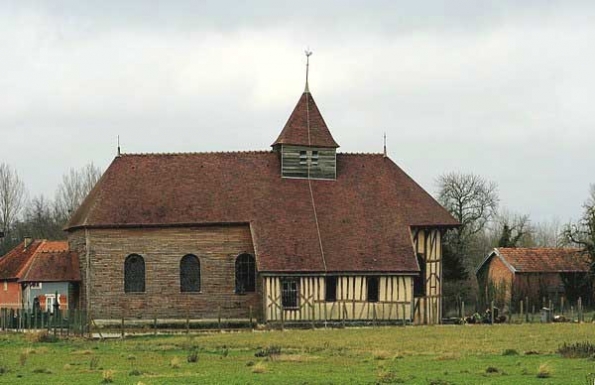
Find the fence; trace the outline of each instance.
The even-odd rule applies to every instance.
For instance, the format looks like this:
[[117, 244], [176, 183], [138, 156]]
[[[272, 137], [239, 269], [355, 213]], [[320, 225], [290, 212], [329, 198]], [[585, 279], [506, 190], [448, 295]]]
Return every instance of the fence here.
[[82, 336], [88, 334], [89, 326], [87, 320], [87, 315], [84, 311], [76, 309], [63, 310], [57, 309], [53, 311], [43, 311], [36, 309], [30, 310], [24, 309], [0, 308], [0, 329], [3, 331], [47, 330], [55, 335], [77, 335]]

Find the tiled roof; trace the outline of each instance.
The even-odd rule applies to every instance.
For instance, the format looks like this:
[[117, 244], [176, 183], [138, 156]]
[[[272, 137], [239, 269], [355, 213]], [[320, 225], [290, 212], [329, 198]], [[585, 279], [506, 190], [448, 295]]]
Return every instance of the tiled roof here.
[[21, 272], [37, 249], [41, 245], [42, 241], [34, 240], [26, 249], [23, 241], [6, 254], [0, 258], [0, 279], [4, 280], [19, 279]]
[[78, 261], [78, 256], [73, 252], [69, 252], [68, 243], [63, 241], [34, 240], [26, 249], [22, 242], [0, 259], [0, 279], [13, 279], [21, 281], [47, 282], [80, 281], [80, 277]]
[[305, 146], [311, 146], [327, 148], [335, 148], [340, 147], [333, 138], [310, 92], [304, 92], [301, 96], [297, 104], [279, 136], [272, 146], [283, 144]]
[[76, 253], [69, 251], [68, 243], [64, 241], [44, 241], [31, 258], [31, 260], [19, 281], [24, 282], [75, 282], [80, 281], [80, 274], [78, 257]]
[[[123, 155], [116, 158], [66, 226], [71, 231], [83, 227], [206, 225], [216, 223], [249, 224], [252, 232], [259, 270], [265, 272], [335, 271], [358, 272], [415, 272], [419, 270], [412, 246], [410, 226], [453, 226], [458, 223], [428, 194], [394, 163], [380, 154], [357, 155], [337, 154], [337, 180], [281, 179], [279, 154], [272, 152], [250, 153], [234, 153]], [[315, 206], [320, 232], [319, 238], [314, 212]], [[309, 186], [311, 182], [313, 205]]]
[[501, 257], [516, 273], [536, 273], [585, 272], [589, 271], [590, 263], [589, 258], [577, 248], [496, 248], [491, 255], [495, 253]]

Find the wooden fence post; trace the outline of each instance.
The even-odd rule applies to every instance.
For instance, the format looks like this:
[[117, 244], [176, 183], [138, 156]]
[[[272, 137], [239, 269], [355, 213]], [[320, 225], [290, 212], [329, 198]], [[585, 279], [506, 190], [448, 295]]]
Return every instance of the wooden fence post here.
[[125, 325], [125, 320], [123, 316], [121, 319], [121, 338], [123, 339], [125, 335], [124, 327]]
[[524, 311], [523, 306], [524, 305], [523, 300], [520, 300], [519, 307], [520, 305], [520, 319], [519, 317], [520, 323], [523, 323], [523, 315]]
[[493, 326], [494, 322], [494, 301], [492, 300], [490, 304], [490, 313], [491, 323]]
[[220, 332], [222, 327], [221, 322], [221, 306], [218, 306], [218, 328]]
[[187, 305], [186, 308], [186, 333], [188, 336], [190, 329], [190, 320], [189, 309]]
[[157, 334], [157, 316], [158, 315], [154, 314], [153, 321], [153, 333], [155, 337]]
[[583, 322], [583, 315], [582, 302], [582, 298], [580, 297], [579, 296], [577, 305], [578, 317], [578, 322], [581, 323]]

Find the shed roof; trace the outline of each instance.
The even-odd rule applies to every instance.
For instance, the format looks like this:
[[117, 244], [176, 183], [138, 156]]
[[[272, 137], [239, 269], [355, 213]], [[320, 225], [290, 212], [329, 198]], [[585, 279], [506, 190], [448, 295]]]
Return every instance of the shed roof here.
[[14, 280], [36, 282], [49, 282], [80, 281], [80, 275], [78, 261], [78, 254], [69, 250], [67, 241], [58, 241], [36, 240], [25, 248], [23, 242], [18, 245], [0, 259], [0, 279], [7, 280]]
[[580, 249], [576, 248], [495, 248], [480, 265], [477, 270], [478, 271], [494, 256], [499, 257], [513, 273], [552, 273], [575, 272], [588, 272], [590, 267], [590, 260]]

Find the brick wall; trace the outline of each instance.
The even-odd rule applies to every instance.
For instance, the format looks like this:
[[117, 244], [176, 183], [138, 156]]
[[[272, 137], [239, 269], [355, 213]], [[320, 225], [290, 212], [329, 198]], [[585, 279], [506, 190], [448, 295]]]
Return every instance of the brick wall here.
[[[217, 318], [220, 308], [223, 318], [248, 318], [251, 305], [255, 316], [261, 315], [260, 281], [257, 279], [257, 292], [243, 295], [235, 294], [235, 260], [238, 255], [245, 252], [255, 255], [249, 225], [239, 226], [222, 226], [138, 229], [87, 229], [90, 262], [89, 283], [85, 282], [87, 272], [85, 230], [77, 230], [69, 236], [70, 248], [79, 252], [82, 280], [80, 293], [81, 303], [84, 309], [87, 299], [93, 318], [115, 318], [124, 317], [137, 318], [168, 317], [185, 318], [187, 314], [193, 318]], [[145, 293], [124, 293], [124, 260], [132, 253], [141, 255], [145, 262]], [[187, 254], [194, 254], [199, 258], [201, 271], [201, 293], [180, 293], [180, 259]], [[90, 290], [87, 296], [87, 284]]]
[[[514, 275], [498, 256], [494, 255], [489, 262], [488, 271], [488, 286], [490, 283], [496, 287], [496, 295], [494, 296], [488, 294], [488, 299], [493, 299], [496, 303], [496, 305], [502, 307], [510, 303], [512, 292], [512, 284]], [[491, 288], [485, 287], [487, 291]]]
[[21, 286], [18, 282], [14, 281], [0, 281], [0, 307], [5, 308], [15, 308], [13, 309], [21, 308]]

